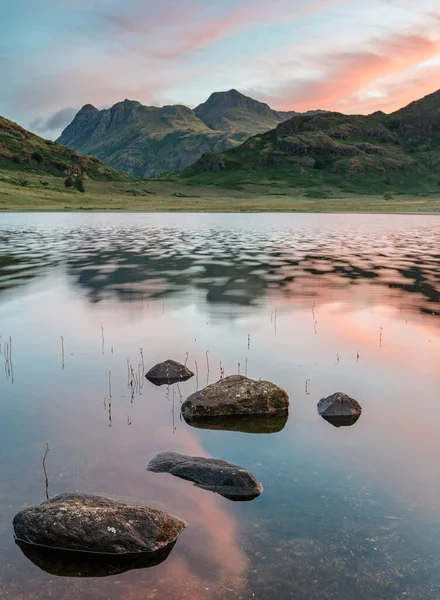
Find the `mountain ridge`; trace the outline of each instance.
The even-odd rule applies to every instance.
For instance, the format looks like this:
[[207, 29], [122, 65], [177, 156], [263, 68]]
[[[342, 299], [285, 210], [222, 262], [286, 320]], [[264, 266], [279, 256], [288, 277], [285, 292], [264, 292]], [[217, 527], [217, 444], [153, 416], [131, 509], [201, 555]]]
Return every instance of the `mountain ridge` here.
[[83, 153], [97, 156], [114, 168], [125, 171], [137, 177], [145, 178], [169, 171], [182, 170], [195, 162], [206, 152], [218, 152], [238, 145], [253, 135], [266, 131], [296, 113], [275, 111], [265, 104], [242, 94], [235, 89], [224, 92], [214, 92], [207, 101], [192, 109], [182, 105], [168, 105], [161, 107], [146, 106], [136, 101], [126, 99], [107, 109], [99, 110], [89, 103], [82, 107], [73, 120], [62, 133], [57, 142]]

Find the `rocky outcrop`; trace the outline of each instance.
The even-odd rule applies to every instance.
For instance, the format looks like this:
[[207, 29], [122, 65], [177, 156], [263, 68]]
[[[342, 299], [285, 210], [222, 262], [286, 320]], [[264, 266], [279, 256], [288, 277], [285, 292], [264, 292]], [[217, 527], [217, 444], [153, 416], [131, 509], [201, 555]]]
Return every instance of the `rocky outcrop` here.
[[162, 550], [174, 542], [186, 525], [182, 520], [161, 511], [144, 506], [130, 505], [100, 496], [73, 493], [60, 495], [38, 506], [25, 509], [15, 516], [13, 522], [14, 533], [17, 540], [22, 543], [73, 551], [116, 555], [137, 554], [145, 552], [153, 553]]
[[285, 391], [272, 383], [265, 381], [255, 381], [240, 375], [234, 375], [223, 379], [189, 396], [182, 405], [182, 413], [185, 418], [208, 417], [232, 415], [236, 416], [241, 415], [276, 414], [287, 410], [289, 406], [289, 398]]
[[169, 359], [161, 363], [157, 364], [149, 370], [145, 376], [149, 381], [158, 386], [162, 385], [175, 383], [187, 380], [194, 376], [194, 373], [185, 366], [173, 360]]
[[161, 452], [148, 462], [147, 470], [162, 473], [169, 473], [183, 479], [191, 481], [198, 487], [217, 493], [231, 500], [241, 501], [254, 499], [261, 494], [263, 490], [262, 486], [251, 473], [241, 467], [222, 460], [184, 455], [174, 452]]
[[232, 431], [255, 434], [270, 434], [280, 432], [286, 425], [288, 418], [288, 410], [284, 410], [273, 414], [244, 415], [214, 416], [191, 417], [183, 415], [185, 422], [189, 425], [196, 428], [201, 429]]
[[362, 408], [356, 400], [343, 393], [339, 392], [320, 400], [318, 404], [318, 411], [321, 416], [336, 427], [353, 425], [359, 418], [362, 412]]

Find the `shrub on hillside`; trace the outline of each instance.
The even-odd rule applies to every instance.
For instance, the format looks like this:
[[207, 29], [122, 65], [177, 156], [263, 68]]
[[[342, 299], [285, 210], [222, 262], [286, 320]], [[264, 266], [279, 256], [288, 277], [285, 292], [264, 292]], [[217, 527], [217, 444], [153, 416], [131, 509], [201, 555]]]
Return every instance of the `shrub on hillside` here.
[[74, 183], [74, 188], [78, 191], [82, 193], [85, 193], [85, 189], [83, 179], [81, 176], [79, 176], [75, 178]]
[[37, 151], [36, 151], [32, 153], [32, 159], [37, 162], [41, 162], [40, 163], [44, 162], [44, 159], [41, 153]]

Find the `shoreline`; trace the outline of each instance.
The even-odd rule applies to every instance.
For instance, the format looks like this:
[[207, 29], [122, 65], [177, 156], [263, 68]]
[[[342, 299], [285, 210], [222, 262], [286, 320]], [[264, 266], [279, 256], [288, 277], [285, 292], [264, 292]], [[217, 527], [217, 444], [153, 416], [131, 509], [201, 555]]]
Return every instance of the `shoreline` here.
[[187, 208], [181, 209], [155, 209], [151, 210], [131, 209], [115, 209], [99, 208], [89, 209], [85, 208], [81, 209], [23, 208], [16, 209], [10, 208], [0, 208], [0, 215], [7, 214], [40, 213], [44, 214], [51, 213], [74, 213], [81, 214], [85, 213], [132, 214], [329, 214], [350, 215], [348, 214], [371, 215], [430, 216], [440, 216], [440, 209], [437, 211], [397, 211], [339, 210], [287, 210], [279, 209], [239, 210], [241, 209], [233, 210], [204, 210], [196, 209], [192, 210]]

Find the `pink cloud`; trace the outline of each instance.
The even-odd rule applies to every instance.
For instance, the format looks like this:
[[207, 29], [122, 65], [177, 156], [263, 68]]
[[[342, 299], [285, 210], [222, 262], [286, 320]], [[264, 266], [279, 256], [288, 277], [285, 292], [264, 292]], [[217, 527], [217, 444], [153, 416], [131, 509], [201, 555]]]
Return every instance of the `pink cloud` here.
[[[385, 39], [374, 39], [368, 48], [354, 52], [332, 52], [320, 56], [312, 62], [311, 66], [321, 68], [322, 76], [312, 80], [295, 80], [280, 87], [272, 94], [267, 96], [267, 100], [279, 109], [308, 110], [312, 108], [320, 108], [345, 112], [368, 112], [368, 107], [385, 108], [397, 108], [403, 100], [398, 100], [397, 96], [414, 98], [414, 88], [403, 93], [399, 93], [394, 89], [396, 96], [392, 99], [387, 96], [387, 90], [391, 92], [392, 86], [387, 87], [387, 80], [400, 79], [399, 85], [405, 89], [405, 79], [414, 79], [413, 69], [422, 63], [440, 54], [440, 39], [426, 36], [413, 32], [405, 34], [394, 34]], [[427, 70], [426, 75], [420, 74], [418, 80], [424, 89], [432, 91], [438, 87], [438, 80], [434, 81]], [[363, 92], [366, 97], [373, 86], [383, 90], [384, 98], [364, 100], [360, 99]]]
[[[153, 17], [144, 15], [142, 8], [146, 6], [141, 4], [131, 17], [114, 14], [104, 15], [104, 21], [115, 27], [118, 34], [124, 37], [152, 35], [158, 43], [149, 48], [153, 55], [158, 58], [176, 59], [186, 54], [201, 50], [233, 34], [266, 25], [293, 20], [348, 2], [348, 0], [315, 0], [311, 2], [298, 2], [292, 7], [292, 0], [277, 0], [275, 6], [262, 0], [247, 0], [235, 9], [216, 14], [206, 11], [206, 4], [196, 4], [184, 2], [177, 7], [168, 3]], [[145, 50], [146, 43], [144, 38], [139, 46], [139, 50]], [[160, 30], [160, 41], [154, 35]]]

